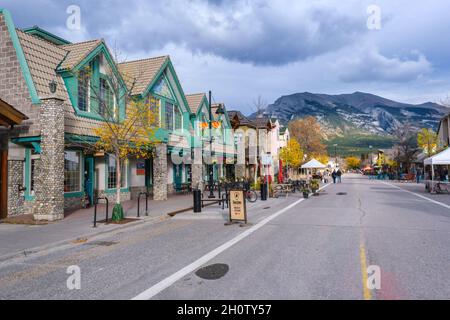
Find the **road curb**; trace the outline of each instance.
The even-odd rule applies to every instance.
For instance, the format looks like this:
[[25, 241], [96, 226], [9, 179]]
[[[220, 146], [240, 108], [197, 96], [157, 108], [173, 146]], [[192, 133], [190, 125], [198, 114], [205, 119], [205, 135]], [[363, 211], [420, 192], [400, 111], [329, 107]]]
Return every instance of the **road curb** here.
[[124, 225], [120, 225], [116, 228], [95, 233], [91, 233], [59, 241], [49, 244], [37, 247], [29, 248], [0, 256], [0, 263], [6, 262], [18, 258], [29, 257], [43, 252], [52, 249], [69, 245], [76, 245], [78, 241], [86, 239], [87, 240], [79, 243], [86, 243], [90, 239], [97, 238], [95, 237], [103, 236], [135, 227], [142, 225], [146, 223], [158, 222], [162, 222], [171, 218], [167, 215], [162, 215], [157, 217], [145, 218]]

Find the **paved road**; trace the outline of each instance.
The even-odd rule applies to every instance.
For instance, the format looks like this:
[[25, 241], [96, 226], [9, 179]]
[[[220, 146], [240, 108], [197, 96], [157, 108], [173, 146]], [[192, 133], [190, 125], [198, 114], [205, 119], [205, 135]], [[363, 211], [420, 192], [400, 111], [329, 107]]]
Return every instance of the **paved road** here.
[[[450, 211], [448, 207], [425, 200], [391, 185], [357, 176], [345, 176], [343, 185], [329, 185], [320, 196], [302, 202], [298, 195], [274, 200], [268, 204], [259, 203], [251, 209], [250, 218], [251, 226], [243, 228], [236, 225], [225, 227], [221, 215], [207, 214], [200, 219], [187, 215], [149, 226], [142, 226], [107, 237], [100, 242], [74, 245], [68, 248], [0, 264], [0, 299], [128, 299], [136, 297], [158, 299], [438, 299], [450, 299]], [[229, 265], [229, 273], [217, 280], [203, 280], [194, 273], [199, 267], [217, 263]], [[68, 291], [66, 268], [71, 265], [78, 265], [81, 269], [81, 290]], [[381, 273], [381, 290], [369, 290], [364, 284], [367, 277], [366, 267], [379, 266]]]

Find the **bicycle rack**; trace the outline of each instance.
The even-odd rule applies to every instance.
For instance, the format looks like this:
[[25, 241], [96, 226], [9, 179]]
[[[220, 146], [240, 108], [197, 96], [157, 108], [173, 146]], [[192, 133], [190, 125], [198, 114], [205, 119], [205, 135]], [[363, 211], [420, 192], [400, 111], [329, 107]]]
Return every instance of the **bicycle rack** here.
[[108, 223], [108, 219], [109, 205], [109, 201], [107, 197], [99, 197], [101, 198], [96, 198], [96, 200], [94, 202], [94, 226], [92, 227], [96, 228], [97, 220], [97, 209], [98, 201], [101, 200], [105, 200], [106, 202], [106, 223]]
[[146, 208], [145, 215], [148, 216], [148, 205], [149, 193], [147, 192], [141, 192], [138, 197], [137, 216], [139, 219], [140, 215], [140, 199], [142, 195], [145, 195], [146, 199]]

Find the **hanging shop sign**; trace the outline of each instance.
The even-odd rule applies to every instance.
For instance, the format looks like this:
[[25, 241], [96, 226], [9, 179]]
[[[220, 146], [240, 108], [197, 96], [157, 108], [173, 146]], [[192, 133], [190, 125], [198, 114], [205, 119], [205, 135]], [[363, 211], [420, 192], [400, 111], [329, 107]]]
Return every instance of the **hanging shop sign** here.
[[141, 176], [145, 175], [145, 161], [138, 161], [136, 164], [136, 174], [137, 176]]

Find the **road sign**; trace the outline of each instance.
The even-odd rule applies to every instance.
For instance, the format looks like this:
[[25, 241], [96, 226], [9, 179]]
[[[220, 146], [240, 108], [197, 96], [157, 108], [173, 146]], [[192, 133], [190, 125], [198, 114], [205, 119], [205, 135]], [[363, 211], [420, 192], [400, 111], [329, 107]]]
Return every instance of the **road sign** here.
[[247, 223], [246, 198], [245, 200], [244, 190], [231, 190], [230, 193], [230, 204], [229, 208], [230, 214], [230, 222], [236, 221], [243, 222]]

